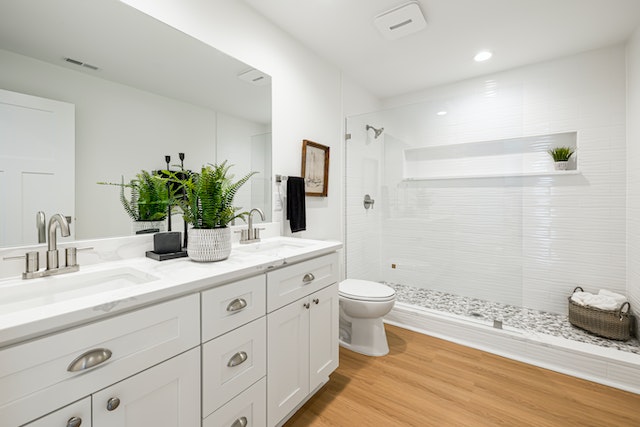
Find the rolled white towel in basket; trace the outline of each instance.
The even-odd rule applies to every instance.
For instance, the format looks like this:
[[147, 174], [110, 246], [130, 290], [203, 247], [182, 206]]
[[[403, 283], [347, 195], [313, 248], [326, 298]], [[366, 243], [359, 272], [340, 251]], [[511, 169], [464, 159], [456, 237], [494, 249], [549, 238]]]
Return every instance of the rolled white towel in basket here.
[[612, 298], [614, 299], [618, 307], [616, 308], [618, 308], [627, 301], [627, 298], [623, 295], [603, 289], [601, 289], [597, 295], [601, 295]]
[[571, 296], [571, 300], [576, 303], [583, 306], [586, 305], [585, 300], [588, 298], [593, 296], [594, 295], [588, 292], [587, 292], [575, 291]]
[[620, 304], [618, 304], [614, 298], [608, 296], [602, 295], [592, 295], [584, 299], [585, 305], [603, 310], [611, 311], [616, 310], [620, 308]]

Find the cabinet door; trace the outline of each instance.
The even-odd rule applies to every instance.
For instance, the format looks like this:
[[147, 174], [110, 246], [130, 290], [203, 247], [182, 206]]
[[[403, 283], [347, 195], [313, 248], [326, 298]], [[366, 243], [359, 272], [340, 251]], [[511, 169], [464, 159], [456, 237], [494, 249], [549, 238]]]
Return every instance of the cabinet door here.
[[269, 314], [267, 318], [268, 330], [267, 409], [268, 417], [268, 425], [274, 425], [295, 408], [309, 393], [309, 298], [303, 298]]
[[200, 349], [196, 348], [113, 385], [93, 395], [93, 427], [138, 427], [142, 426], [165, 427], [195, 427], [200, 425]]
[[91, 427], [92, 423], [91, 416], [91, 397], [86, 397], [86, 398], [71, 404], [52, 413], [28, 424], [24, 427]]
[[312, 391], [318, 386], [327, 380], [329, 375], [338, 367], [338, 356], [339, 352], [338, 343], [338, 327], [339, 323], [338, 306], [338, 284], [336, 283], [311, 295], [310, 324], [309, 330], [310, 360], [310, 391]]

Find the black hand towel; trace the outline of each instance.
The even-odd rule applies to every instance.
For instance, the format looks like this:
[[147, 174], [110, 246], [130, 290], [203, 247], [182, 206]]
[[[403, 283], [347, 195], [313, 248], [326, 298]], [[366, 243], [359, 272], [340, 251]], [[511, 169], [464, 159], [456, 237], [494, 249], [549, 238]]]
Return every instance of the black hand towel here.
[[305, 186], [304, 179], [300, 177], [293, 177], [289, 176], [287, 180], [287, 218], [290, 222], [290, 227], [292, 232], [302, 231], [306, 230], [306, 218], [305, 195]]

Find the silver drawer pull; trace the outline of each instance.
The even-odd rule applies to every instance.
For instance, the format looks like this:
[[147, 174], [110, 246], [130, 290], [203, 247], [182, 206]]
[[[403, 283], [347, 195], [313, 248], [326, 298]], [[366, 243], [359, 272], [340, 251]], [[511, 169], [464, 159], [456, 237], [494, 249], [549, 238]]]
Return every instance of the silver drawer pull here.
[[237, 298], [235, 299], [229, 303], [226, 310], [229, 312], [233, 312], [238, 311], [244, 309], [247, 305], [247, 303], [245, 299], [241, 298]]
[[112, 352], [110, 350], [103, 348], [99, 348], [90, 350], [82, 354], [72, 361], [67, 368], [67, 371], [71, 372], [75, 372], [85, 370], [96, 366], [108, 360], [112, 356]]
[[228, 367], [234, 367], [243, 363], [247, 360], [248, 356], [246, 352], [242, 351], [235, 353], [229, 360], [227, 364]]
[[80, 427], [80, 426], [82, 423], [82, 419], [78, 417], [73, 417], [68, 420], [66, 427]]
[[247, 418], [243, 416], [235, 420], [231, 426], [232, 427], [246, 427], [248, 422]]
[[312, 282], [315, 278], [315, 277], [312, 273], [308, 273], [304, 275], [303, 279], [303, 283], [307, 284], [308, 283]]
[[107, 403], [107, 410], [109, 411], [113, 411], [119, 407], [120, 403], [120, 399], [116, 397], [113, 397], [109, 399]]

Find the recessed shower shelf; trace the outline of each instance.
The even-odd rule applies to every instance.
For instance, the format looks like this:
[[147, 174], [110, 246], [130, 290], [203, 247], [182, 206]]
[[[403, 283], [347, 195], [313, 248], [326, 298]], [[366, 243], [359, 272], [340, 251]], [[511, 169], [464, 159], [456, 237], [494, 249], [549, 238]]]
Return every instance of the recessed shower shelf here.
[[540, 177], [551, 176], [574, 175], [578, 175], [582, 173], [578, 170], [567, 170], [563, 171], [549, 171], [541, 172], [519, 173], [488, 174], [462, 175], [458, 175], [426, 177], [409, 177], [402, 180], [403, 182], [420, 181], [447, 180], [481, 178], [495, 178], [518, 177]]
[[568, 170], [562, 171], [555, 170], [553, 161], [547, 152], [550, 148], [564, 146], [577, 150], [577, 131], [561, 133], [520, 137], [515, 138], [412, 148], [404, 150], [403, 169], [403, 181], [478, 178], [555, 176], [578, 174], [577, 155], [573, 156], [568, 163]]

